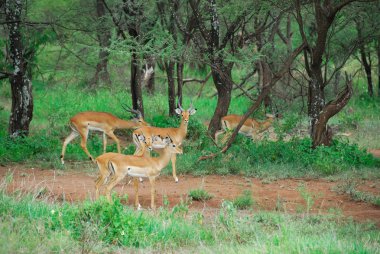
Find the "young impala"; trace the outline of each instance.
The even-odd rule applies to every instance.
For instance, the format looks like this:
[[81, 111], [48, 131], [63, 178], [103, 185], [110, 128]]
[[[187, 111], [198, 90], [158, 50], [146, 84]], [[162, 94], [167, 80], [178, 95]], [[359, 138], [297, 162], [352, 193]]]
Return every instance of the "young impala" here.
[[[133, 139], [136, 146], [136, 150], [135, 155], [142, 155], [142, 151], [145, 145], [150, 143], [152, 138], [156, 136], [157, 137], [164, 137], [169, 136], [173, 139], [175, 143], [181, 146], [184, 139], [185, 139], [187, 132], [188, 124], [190, 116], [195, 114], [196, 110], [191, 103], [189, 109], [185, 110], [181, 107], [180, 103], [178, 103], [178, 107], [175, 111], [177, 114], [182, 116], [181, 125], [177, 128], [161, 128], [148, 126], [144, 126], [135, 130], [133, 133]], [[172, 163], [172, 172], [175, 182], [178, 182], [178, 178], [176, 174], [176, 154], [173, 154], [171, 159]], [[145, 144], [136, 138], [140, 135], [144, 135], [147, 139]], [[153, 144], [153, 149], [155, 146]]]
[[140, 111], [132, 109], [125, 109], [128, 111], [136, 115], [135, 119], [129, 121], [123, 120], [109, 113], [103, 112], [95, 112], [91, 111], [83, 112], [77, 114], [71, 118], [69, 124], [72, 130], [69, 136], [67, 136], [63, 144], [62, 148], [61, 159], [61, 163], [64, 164], [64, 157], [66, 148], [68, 144], [78, 136], [82, 137], [81, 138], [81, 146], [84, 151], [90, 159], [90, 160], [94, 161], [93, 157], [89, 152], [87, 148], [87, 142], [88, 134], [90, 130], [100, 131], [103, 132], [103, 150], [105, 154], [107, 143], [107, 139], [106, 135], [113, 139], [117, 145], [117, 150], [119, 154], [121, 152], [119, 139], [114, 135], [114, 130], [119, 129], [134, 129], [139, 127], [148, 125], [144, 120]]
[[99, 190], [100, 186], [107, 183], [106, 188], [106, 197], [111, 203], [111, 191], [124, 177], [128, 175], [134, 178], [135, 196], [135, 204], [138, 209], [141, 207], [139, 203], [138, 192], [139, 183], [138, 178], [143, 177], [148, 177], [151, 185], [151, 208], [155, 210], [155, 181], [164, 167], [166, 167], [169, 162], [173, 154], [182, 154], [182, 149], [177, 145], [179, 144], [175, 142], [169, 137], [163, 139], [164, 141], [164, 148], [157, 150], [159, 157], [149, 157], [134, 155], [126, 155], [114, 153], [106, 153], [96, 158], [96, 160], [100, 174], [96, 182], [96, 197], [99, 198]]
[[[256, 119], [250, 118], [247, 119], [242, 126], [239, 131], [239, 133], [252, 138], [253, 139], [257, 134], [266, 130], [271, 126], [275, 118], [275, 116], [270, 114], [266, 114], [267, 118], [265, 121], [257, 121]], [[224, 133], [228, 130], [234, 130], [237, 126], [242, 118], [242, 116], [233, 114], [222, 117], [221, 122], [222, 130], [217, 131], [215, 134], [215, 141], [218, 142], [218, 136]]]

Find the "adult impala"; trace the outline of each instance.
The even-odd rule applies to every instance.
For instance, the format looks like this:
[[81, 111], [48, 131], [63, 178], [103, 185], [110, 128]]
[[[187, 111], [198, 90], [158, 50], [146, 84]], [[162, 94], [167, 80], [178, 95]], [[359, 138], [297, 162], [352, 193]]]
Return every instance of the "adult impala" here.
[[138, 178], [143, 177], [149, 178], [151, 186], [151, 208], [155, 210], [155, 181], [163, 168], [167, 166], [173, 154], [182, 154], [182, 150], [178, 145], [178, 143], [174, 142], [169, 136], [163, 139], [165, 143], [164, 148], [157, 150], [159, 157], [149, 157], [134, 155], [128, 155], [113, 153], [107, 153], [95, 158], [99, 169], [99, 176], [96, 182], [96, 198], [99, 198], [99, 189], [101, 185], [106, 184], [106, 197], [111, 203], [111, 191], [116, 185], [128, 175], [134, 178], [135, 196], [135, 204], [138, 209], [141, 207], [139, 203], [138, 194], [139, 181]]
[[[239, 133], [252, 138], [253, 139], [257, 134], [266, 130], [271, 126], [276, 116], [269, 114], [266, 115], [267, 119], [264, 121], [259, 121], [253, 118], [248, 118], [244, 123], [241, 128], [240, 127]], [[217, 131], [215, 134], [215, 140], [217, 143], [218, 139], [218, 136], [224, 133], [228, 130], [234, 130], [242, 119], [242, 116], [233, 114], [222, 117], [221, 122], [222, 130]]]
[[66, 148], [69, 143], [77, 137], [80, 136], [81, 138], [81, 146], [84, 151], [90, 159], [90, 160], [94, 161], [93, 157], [89, 152], [87, 148], [87, 142], [88, 134], [90, 130], [100, 131], [103, 132], [103, 151], [105, 154], [107, 143], [107, 135], [115, 141], [117, 145], [117, 150], [119, 154], [121, 152], [119, 139], [114, 135], [114, 130], [119, 129], [135, 129], [139, 127], [148, 125], [144, 120], [140, 111], [128, 108], [126, 110], [134, 114], [137, 117], [129, 121], [123, 120], [109, 113], [103, 112], [98, 112], [88, 111], [79, 113], [74, 116], [70, 119], [69, 124], [72, 130], [69, 136], [67, 136], [62, 146], [61, 161], [64, 165], [64, 157]]
[[[133, 139], [136, 146], [136, 150], [135, 155], [142, 155], [142, 151], [145, 145], [150, 143], [153, 137], [163, 137], [170, 136], [176, 144], [181, 145], [187, 134], [188, 124], [190, 116], [195, 114], [196, 110], [193, 105], [191, 101], [190, 107], [185, 111], [178, 101], [178, 108], [174, 111], [179, 115], [181, 115], [182, 119], [179, 128], [163, 128], [147, 126], [144, 126], [135, 130], [133, 133]], [[175, 182], [178, 182], [178, 178], [176, 174], [176, 154], [173, 154], [171, 159], [172, 163], [172, 172]], [[140, 135], [147, 137], [146, 143], [141, 142], [136, 138]], [[153, 149], [155, 146], [153, 143]]]

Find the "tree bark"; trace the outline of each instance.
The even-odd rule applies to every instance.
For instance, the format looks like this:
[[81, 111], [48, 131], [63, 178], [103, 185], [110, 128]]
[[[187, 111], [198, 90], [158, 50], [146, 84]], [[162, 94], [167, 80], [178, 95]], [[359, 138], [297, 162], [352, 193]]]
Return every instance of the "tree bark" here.
[[[131, 50], [132, 55], [131, 62], [131, 79], [130, 84], [131, 88], [132, 100], [133, 109], [138, 109], [141, 113], [144, 117], [144, 111], [142, 93], [140, 78], [141, 78], [141, 68], [138, 56], [135, 48]], [[124, 4], [123, 9], [126, 15], [128, 32], [131, 37], [138, 41], [139, 33], [139, 26], [138, 17], [142, 15], [141, 11], [138, 7], [134, 0], [123, 0]]]
[[92, 85], [94, 86], [98, 85], [99, 81], [100, 81], [109, 86], [111, 85], [110, 76], [108, 70], [108, 61], [109, 53], [107, 49], [110, 45], [111, 33], [109, 28], [105, 25], [104, 20], [106, 10], [104, 5], [103, 0], [96, 0], [96, 11], [99, 24], [97, 28], [97, 35], [99, 43], [100, 48], [99, 53], [99, 61], [97, 64], [95, 73], [92, 81]]
[[314, 132], [312, 133], [313, 137], [313, 141], [312, 148], [316, 148], [316, 147], [321, 145], [330, 146], [332, 138], [332, 132], [331, 128], [327, 124], [329, 119], [342, 110], [347, 104], [352, 95], [352, 81], [347, 78], [347, 82], [346, 87], [341, 94], [336, 100], [332, 101], [325, 105], [320, 113], [319, 112], [318, 118], [315, 124]]
[[176, 115], [175, 110], [175, 89], [174, 72], [175, 62], [171, 60], [167, 61], [169, 62], [165, 62], [165, 67], [167, 75], [168, 85], [168, 94], [169, 112], [169, 116], [174, 116]]
[[141, 75], [141, 69], [136, 52], [132, 52], [131, 67], [131, 79], [130, 83], [131, 87], [132, 103], [133, 109], [138, 109], [141, 113], [143, 117], [144, 115], [144, 109], [143, 105], [142, 92], [140, 79]]
[[148, 57], [146, 60], [147, 67], [148, 69], [152, 68], [153, 70], [153, 71], [150, 75], [146, 81], [145, 79], [146, 84], [146, 88], [148, 93], [151, 95], [153, 95], [155, 91], [155, 61], [154, 57]]
[[182, 101], [183, 97], [182, 94], [183, 94], [182, 90], [183, 86], [183, 81], [184, 63], [182, 59], [177, 62], [177, 93], [178, 101], [182, 106]]
[[23, 1], [11, 1], [9, 0], [5, 2], [6, 19], [9, 32], [9, 42], [10, 56], [14, 70], [9, 79], [11, 85], [12, 101], [11, 113], [9, 123], [9, 127], [8, 132], [11, 137], [26, 136], [29, 134], [29, 128], [33, 115], [33, 107], [32, 84], [27, 73], [27, 62], [23, 56], [24, 48], [21, 31], [21, 24], [20, 24], [23, 5], [22, 6]]
[[227, 115], [229, 107], [231, 100], [231, 93], [233, 85], [231, 73], [232, 67], [227, 67], [219, 60], [212, 64], [211, 70], [214, 84], [215, 84], [217, 91], [218, 98], [216, 107], [212, 118], [210, 122], [208, 130], [211, 136], [214, 136], [216, 131], [220, 129], [221, 127], [220, 121], [223, 116]]
[[366, 54], [364, 45], [361, 45], [359, 49], [363, 66], [366, 74], [367, 81], [367, 85], [368, 93], [370, 97], [373, 97], [374, 89], [373, 91], [373, 86], [371, 70], [371, 65], [369, 61], [367, 59], [367, 54]]
[[373, 97], [374, 90], [373, 92], [373, 86], [371, 70], [371, 62], [366, 59], [370, 59], [369, 57], [369, 53], [367, 56], [367, 53], [365, 49], [365, 42], [363, 38], [362, 31], [363, 25], [361, 21], [357, 21], [357, 25], [356, 26], [358, 34], [359, 44], [360, 42], [359, 51], [362, 65], [366, 74], [367, 82], [367, 88], [369, 96]]
[[378, 66], [377, 64], [378, 68], [377, 70], [378, 80], [378, 95], [380, 98], [380, 35], [377, 39], [377, 52]]

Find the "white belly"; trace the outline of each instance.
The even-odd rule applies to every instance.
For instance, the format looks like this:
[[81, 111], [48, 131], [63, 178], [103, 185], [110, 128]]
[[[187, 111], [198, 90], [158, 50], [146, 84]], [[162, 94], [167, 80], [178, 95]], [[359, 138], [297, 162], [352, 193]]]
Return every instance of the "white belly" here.
[[104, 130], [100, 128], [91, 126], [88, 126], [88, 129], [94, 131], [99, 131], [104, 132]]

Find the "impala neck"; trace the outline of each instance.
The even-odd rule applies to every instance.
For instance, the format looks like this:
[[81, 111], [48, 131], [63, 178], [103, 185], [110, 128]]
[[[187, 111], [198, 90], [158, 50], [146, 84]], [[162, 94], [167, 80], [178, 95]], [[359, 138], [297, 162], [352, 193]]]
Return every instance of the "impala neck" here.
[[169, 148], [167, 147], [165, 148], [156, 150], [159, 155], [159, 157], [157, 157], [151, 158], [156, 162], [158, 170], [160, 171], [165, 167], [167, 166], [171, 158], [172, 154], [169, 150]]
[[188, 127], [188, 123], [186, 124], [183, 118], [181, 121], [181, 123], [178, 129], [178, 134], [179, 134], [178, 136], [183, 140], [186, 136]]
[[115, 125], [117, 128], [118, 129], [136, 128], [139, 126], [138, 123], [136, 123], [132, 121], [128, 121], [120, 119], [118, 119], [115, 123]]

